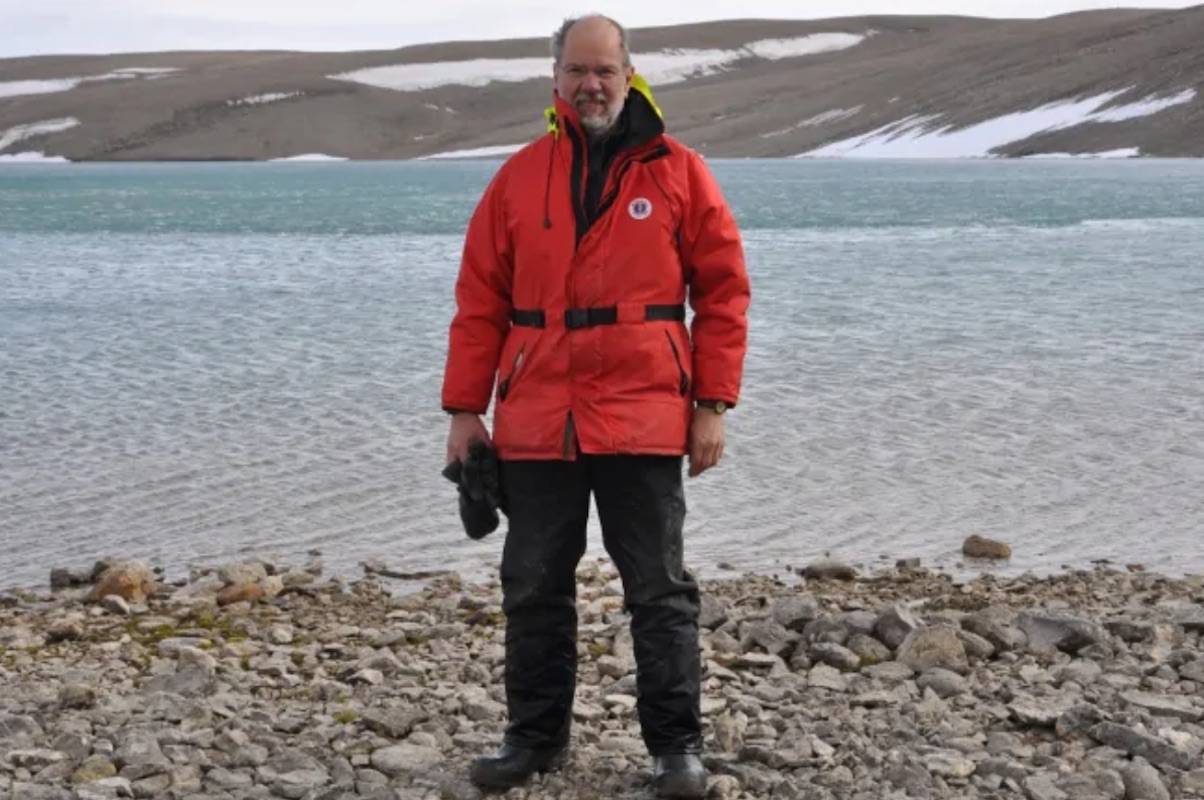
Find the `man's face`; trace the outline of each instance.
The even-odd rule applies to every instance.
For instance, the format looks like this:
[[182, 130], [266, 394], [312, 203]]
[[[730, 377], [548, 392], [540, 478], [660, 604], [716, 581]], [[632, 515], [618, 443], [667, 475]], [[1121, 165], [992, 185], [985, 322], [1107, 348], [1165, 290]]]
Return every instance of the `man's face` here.
[[571, 27], [566, 37], [560, 63], [554, 67], [555, 90], [560, 97], [574, 106], [587, 133], [592, 136], [602, 135], [611, 129], [622, 111], [634, 69], [624, 65], [619, 32], [606, 20], [591, 18], [577, 23]]

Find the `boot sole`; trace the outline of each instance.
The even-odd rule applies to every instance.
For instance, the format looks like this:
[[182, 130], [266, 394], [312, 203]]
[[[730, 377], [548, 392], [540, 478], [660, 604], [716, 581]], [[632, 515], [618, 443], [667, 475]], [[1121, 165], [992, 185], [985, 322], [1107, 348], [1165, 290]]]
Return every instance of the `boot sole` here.
[[528, 773], [499, 772], [486, 766], [480, 766], [474, 763], [469, 769], [469, 777], [471, 782], [481, 788], [496, 789], [506, 789], [515, 788], [523, 785], [530, 779], [533, 774], [543, 774], [559, 770], [563, 765], [566, 755], [562, 752], [554, 756], [545, 764]]
[[700, 800], [706, 796], [706, 776], [666, 776], [656, 783], [656, 796], [664, 800]]

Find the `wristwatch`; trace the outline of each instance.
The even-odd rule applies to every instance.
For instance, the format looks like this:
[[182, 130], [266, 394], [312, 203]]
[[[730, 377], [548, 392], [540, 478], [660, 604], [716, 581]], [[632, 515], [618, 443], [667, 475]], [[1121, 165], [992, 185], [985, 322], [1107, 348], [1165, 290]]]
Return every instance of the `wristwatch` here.
[[727, 411], [730, 407], [724, 400], [697, 400], [697, 406], [709, 408], [711, 410], [715, 413], [721, 415]]

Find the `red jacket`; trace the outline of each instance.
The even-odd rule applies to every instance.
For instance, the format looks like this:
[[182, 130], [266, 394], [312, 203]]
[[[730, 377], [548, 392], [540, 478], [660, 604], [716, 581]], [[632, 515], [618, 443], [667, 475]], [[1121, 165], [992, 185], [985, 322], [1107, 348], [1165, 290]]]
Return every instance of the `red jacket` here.
[[[457, 312], [452, 322], [442, 396], [444, 409], [484, 413], [495, 393], [493, 440], [502, 459], [573, 459], [577, 453], [684, 455], [694, 398], [737, 403], [746, 347], [749, 286], [738, 228], [716, 182], [699, 155], [666, 135], [650, 93], [634, 87], [627, 99], [628, 141], [611, 163], [595, 219], [587, 219], [583, 201], [588, 169], [585, 137], [574, 108], [557, 97], [550, 132], [509, 158], [490, 183], [469, 224], [456, 288]], [[681, 306], [688, 298], [694, 316], [688, 332]]]

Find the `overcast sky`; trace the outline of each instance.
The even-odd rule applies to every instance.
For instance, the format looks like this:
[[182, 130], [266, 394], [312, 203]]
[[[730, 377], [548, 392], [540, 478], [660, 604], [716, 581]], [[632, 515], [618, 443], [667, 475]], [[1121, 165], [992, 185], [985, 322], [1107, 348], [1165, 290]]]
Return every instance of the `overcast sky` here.
[[[773, 0], [659, 0], [618, 0], [592, 5], [523, 0], [485, 2], [481, 0], [344, 0], [317, 2], [306, 0], [0, 0], [0, 57], [56, 53], [96, 53], [196, 49], [274, 49], [329, 50], [384, 49], [410, 44], [457, 39], [493, 39], [548, 35], [564, 17], [594, 10], [609, 14], [630, 27], [745, 17], [796, 19], [873, 14], [957, 14], [998, 17], [1035, 17], [1111, 5], [1087, 0]], [[1182, 8], [1194, 3], [1135, 1], [1125, 7]]]

